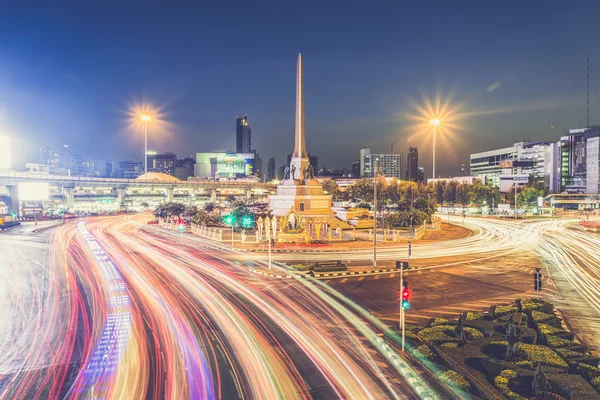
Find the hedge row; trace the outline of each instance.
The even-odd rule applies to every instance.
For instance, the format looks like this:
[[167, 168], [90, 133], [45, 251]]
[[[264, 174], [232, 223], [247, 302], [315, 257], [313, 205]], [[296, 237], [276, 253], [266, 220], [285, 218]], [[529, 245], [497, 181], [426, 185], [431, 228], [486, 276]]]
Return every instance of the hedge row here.
[[511, 400], [527, 400], [526, 398], [519, 395], [511, 390], [509, 386], [511, 380], [518, 378], [518, 374], [513, 370], [508, 369], [503, 371], [494, 379], [494, 384], [500, 391], [504, 395]]
[[545, 346], [520, 343], [514, 344], [516, 353], [520, 360], [527, 360], [533, 362], [534, 364], [538, 363], [549, 366], [554, 367], [567, 369], [568, 365], [558, 354], [551, 349]]
[[469, 391], [471, 388], [471, 384], [462, 376], [456, 372], [452, 370], [446, 370], [440, 377], [441, 380], [450, 385], [458, 388], [464, 391]]

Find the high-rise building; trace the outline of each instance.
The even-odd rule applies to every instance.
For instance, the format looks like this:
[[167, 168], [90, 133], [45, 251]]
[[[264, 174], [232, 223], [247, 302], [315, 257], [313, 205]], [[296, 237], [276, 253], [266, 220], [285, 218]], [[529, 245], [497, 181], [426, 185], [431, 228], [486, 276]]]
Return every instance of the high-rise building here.
[[352, 162], [351, 173], [352, 177], [355, 178], [359, 178], [360, 176], [360, 170], [361, 164], [359, 160]]
[[85, 162], [81, 156], [70, 149], [68, 145], [64, 145], [56, 150], [54, 148], [46, 149], [48, 150], [46, 154], [47, 159], [44, 161], [48, 167], [49, 173], [58, 175], [81, 176], [86, 175], [88, 170]]
[[175, 165], [176, 167], [177, 158], [175, 154], [170, 152], [162, 153], [158, 153], [153, 151], [149, 151], [146, 155], [147, 159], [147, 168], [148, 172], [153, 172], [164, 173], [173, 176]]
[[285, 176], [285, 171], [287, 166], [285, 165], [283, 165], [279, 167], [277, 174], [277, 179], [279, 180], [283, 180]]
[[419, 167], [417, 173], [417, 177], [416, 182], [423, 183], [424, 183], [424, 169], [423, 167]]
[[379, 173], [387, 177], [394, 177], [402, 180], [402, 153], [377, 154], [371, 153], [371, 149], [366, 147], [360, 150], [360, 177], [365, 178], [372, 178], [373, 176], [375, 160], [379, 160], [377, 162]]
[[125, 160], [119, 162], [119, 170], [113, 172], [113, 176], [118, 178], [133, 179], [137, 178], [143, 173], [142, 162], [140, 161]]
[[246, 115], [243, 117], [236, 117], [236, 153], [251, 153], [251, 127], [248, 123], [248, 119]]
[[174, 169], [174, 174], [173, 176], [180, 180], [185, 181], [189, 178], [194, 176], [195, 159], [192, 157], [183, 158], [177, 159], [175, 168]]
[[254, 176], [258, 177], [261, 181], [263, 180], [265, 173], [263, 169], [262, 162], [262, 160], [256, 150], [252, 150], [252, 154], [254, 154], [254, 167], [253, 172]]
[[88, 172], [87, 172], [89, 176], [100, 177], [111, 177], [113, 170], [113, 165], [111, 161], [101, 160], [91, 160], [86, 163], [88, 168]]
[[267, 180], [270, 181], [274, 180], [276, 177], [276, 173], [275, 158], [273, 157], [271, 157], [268, 162], [267, 171]]
[[418, 151], [416, 147], [409, 147], [407, 157], [406, 181], [407, 180], [418, 182], [418, 174], [419, 170], [418, 163]]

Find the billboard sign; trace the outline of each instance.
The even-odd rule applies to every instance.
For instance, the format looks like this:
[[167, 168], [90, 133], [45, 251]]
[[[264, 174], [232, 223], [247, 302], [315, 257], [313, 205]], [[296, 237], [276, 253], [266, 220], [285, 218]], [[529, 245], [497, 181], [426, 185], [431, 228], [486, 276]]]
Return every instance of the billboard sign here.
[[221, 153], [216, 158], [216, 173], [220, 177], [230, 177], [230, 178], [242, 176], [249, 176], [253, 174], [254, 154], [250, 153]]

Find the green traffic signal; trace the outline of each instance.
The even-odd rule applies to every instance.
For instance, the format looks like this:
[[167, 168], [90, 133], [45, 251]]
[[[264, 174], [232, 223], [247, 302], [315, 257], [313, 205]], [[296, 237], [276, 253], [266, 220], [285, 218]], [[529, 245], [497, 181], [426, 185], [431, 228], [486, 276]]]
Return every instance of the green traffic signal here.
[[402, 303], [402, 308], [405, 309], [409, 309], [410, 307], [409, 301], [407, 300], [403, 300]]
[[235, 215], [231, 214], [223, 216], [222, 220], [224, 224], [231, 226], [235, 225], [236, 221], [236, 219]]

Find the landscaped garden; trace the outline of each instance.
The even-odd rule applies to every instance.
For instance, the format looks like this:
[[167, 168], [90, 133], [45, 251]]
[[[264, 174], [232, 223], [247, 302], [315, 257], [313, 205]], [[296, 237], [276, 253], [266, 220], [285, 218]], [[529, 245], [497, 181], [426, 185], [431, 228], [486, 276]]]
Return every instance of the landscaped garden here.
[[516, 301], [514, 305], [493, 306], [487, 313], [462, 313], [457, 320], [431, 319], [423, 327], [409, 326], [406, 334], [413, 356], [439, 376], [440, 380], [449, 386], [459, 397], [493, 399], [503, 398], [514, 399], [600, 399], [600, 379], [599, 358], [588, 354], [583, 344], [578, 341], [573, 333], [566, 330], [563, 321], [556, 314], [552, 304], [545, 300], [528, 299]]

